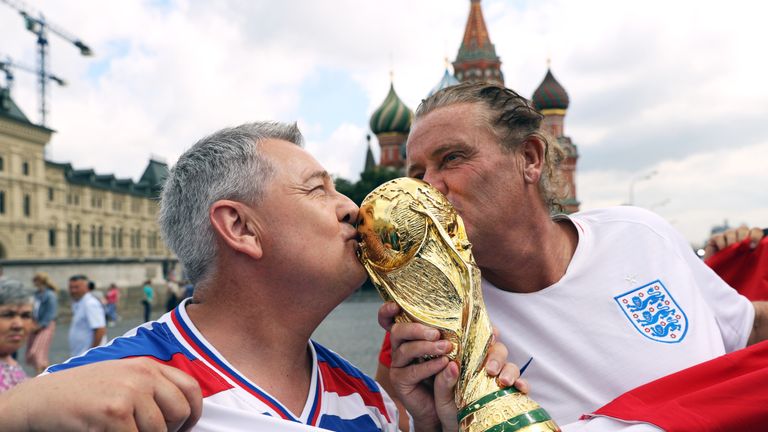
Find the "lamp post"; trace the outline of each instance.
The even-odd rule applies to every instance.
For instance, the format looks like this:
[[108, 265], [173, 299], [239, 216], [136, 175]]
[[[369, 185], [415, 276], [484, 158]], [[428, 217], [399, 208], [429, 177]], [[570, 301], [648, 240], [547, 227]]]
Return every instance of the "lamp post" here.
[[634, 188], [635, 184], [639, 181], [647, 180], [657, 174], [656, 170], [651, 171], [651, 172], [644, 175], [633, 178], [630, 182], [629, 187], [629, 198], [628, 205], [634, 205]]

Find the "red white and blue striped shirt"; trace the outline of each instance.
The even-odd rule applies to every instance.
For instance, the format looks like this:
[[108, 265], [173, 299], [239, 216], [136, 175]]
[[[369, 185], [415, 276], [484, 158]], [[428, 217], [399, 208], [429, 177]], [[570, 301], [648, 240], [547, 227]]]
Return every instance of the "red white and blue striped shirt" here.
[[111, 341], [108, 345], [92, 349], [59, 365], [51, 366], [46, 372], [54, 372], [100, 361], [143, 356], [180, 369], [196, 379], [201, 386], [203, 397], [203, 414], [195, 430], [258, 430], [255, 423], [266, 422], [271, 430], [283, 424], [285, 430], [307, 430], [311, 427], [336, 431], [396, 431], [398, 422], [396, 406], [379, 385], [337, 354], [310, 340], [309, 347], [313, 357], [312, 381], [306, 403], [301, 413], [292, 413], [275, 398], [240, 373], [198, 331], [186, 313], [185, 302], [156, 321], [146, 323]]

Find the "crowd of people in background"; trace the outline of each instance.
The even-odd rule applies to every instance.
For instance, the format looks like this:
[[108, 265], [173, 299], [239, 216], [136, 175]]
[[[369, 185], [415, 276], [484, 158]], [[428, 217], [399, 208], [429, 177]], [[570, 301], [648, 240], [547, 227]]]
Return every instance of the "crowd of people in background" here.
[[[59, 314], [59, 287], [46, 272], [37, 272], [32, 279], [32, 287], [26, 286], [23, 282], [5, 277], [0, 266], [0, 393], [29, 378], [22, 366], [22, 360], [34, 371], [35, 375], [42, 373], [50, 364], [50, 350], [56, 331]], [[70, 355], [75, 356], [81, 354], [89, 349], [107, 343], [106, 327], [113, 327], [121, 318], [118, 313], [121, 297], [121, 290], [116, 283], [110, 283], [105, 293], [98, 289], [95, 282], [84, 275], [74, 275], [68, 279], [68, 288], [72, 310], [72, 316], [69, 328], [69, 341]], [[178, 282], [172, 279], [168, 284], [167, 307], [173, 307], [193, 293], [193, 286], [186, 280]], [[142, 286], [141, 302], [144, 306], [143, 320], [149, 321], [156, 294], [149, 279]], [[21, 360], [17, 352], [27, 344]]]

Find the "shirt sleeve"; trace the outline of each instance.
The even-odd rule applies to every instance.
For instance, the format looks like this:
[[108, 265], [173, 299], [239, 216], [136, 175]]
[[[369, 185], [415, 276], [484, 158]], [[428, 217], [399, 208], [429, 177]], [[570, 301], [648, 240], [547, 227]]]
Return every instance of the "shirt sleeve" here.
[[88, 323], [91, 329], [94, 329], [106, 327], [106, 323], [105, 314], [103, 307], [98, 300], [94, 299], [95, 301], [86, 303], [86, 307], [87, 307], [86, 311]]
[[668, 236], [682, 258], [688, 265], [695, 281], [698, 289], [714, 315], [722, 336], [726, 352], [731, 352], [745, 347], [752, 330], [755, 312], [754, 307], [750, 301], [725, 282], [695, 254], [688, 243], [679, 232], [664, 222], [668, 227]]

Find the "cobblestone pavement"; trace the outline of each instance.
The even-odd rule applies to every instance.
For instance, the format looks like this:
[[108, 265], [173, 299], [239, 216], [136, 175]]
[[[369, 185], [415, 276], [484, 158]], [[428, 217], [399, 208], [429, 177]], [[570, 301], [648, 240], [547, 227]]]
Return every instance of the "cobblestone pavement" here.
[[[335, 309], [315, 332], [313, 339], [340, 354], [370, 376], [374, 375], [378, 361], [378, 353], [384, 332], [377, 324], [376, 313], [381, 302], [376, 292], [359, 292]], [[69, 352], [67, 338], [69, 328], [68, 324], [58, 324], [55, 337], [52, 343], [50, 355], [51, 364], [60, 363], [69, 358]], [[114, 327], [109, 327], [107, 332], [109, 340], [119, 336], [142, 323], [140, 316], [123, 317]], [[160, 316], [162, 312], [158, 311], [152, 315], [153, 320]], [[24, 349], [19, 351], [19, 359], [23, 359]], [[33, 374], [32, 370], [25, 365], [28, 374]]]

